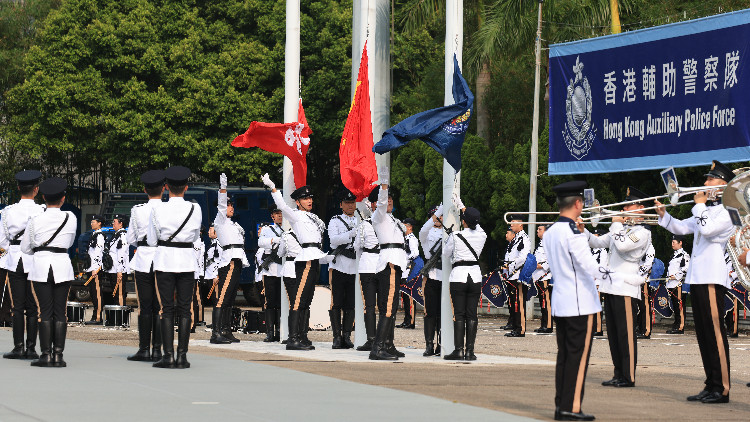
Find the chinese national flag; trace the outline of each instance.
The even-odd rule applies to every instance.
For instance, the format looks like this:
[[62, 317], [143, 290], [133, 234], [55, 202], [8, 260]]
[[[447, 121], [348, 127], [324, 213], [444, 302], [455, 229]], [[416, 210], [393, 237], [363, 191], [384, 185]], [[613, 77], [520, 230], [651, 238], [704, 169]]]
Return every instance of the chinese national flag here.
[[268, 123], [253, 121], [247, 131], [233, 140], [230, 145], [243, 148], [258, 147], [267, 151], [281, 154], [289, 158], [293, 164], [294, 181], [297, 188], [304, 186], [306, 182], [307, 167], [306, 158], [312, 132], [306, 120], [301, 98], [299, 104], [297, 122], [289, 123]]
[[368, 75], [368, 62], [367, 47], [365, 43], [360, 63], [355, 93], [342, 136], [339, 152], [340, 156], [340, 171], [343, 184], [357, 197], [357, 201], [364, 199], [373, 189], [372, 183], [378, 180], [377, 170], [373, 145], [373, 138], [370, 105]]

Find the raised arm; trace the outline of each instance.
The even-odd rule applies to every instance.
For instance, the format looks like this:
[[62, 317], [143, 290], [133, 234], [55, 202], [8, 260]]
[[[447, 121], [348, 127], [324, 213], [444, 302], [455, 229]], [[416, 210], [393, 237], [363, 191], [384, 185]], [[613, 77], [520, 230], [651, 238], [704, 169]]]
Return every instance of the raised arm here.
[[712, 217], [708, 211], [707, 206], [703, 203], [698, 203], [693, 207], [692, 211], [695, 221], [695, 226], [700, 234], [706, 237], [720, 237], [723, 243], [731, 234], [733, 227], [729, 213], [724, 209], [720, 212]]
[[227, 193], [227, 177], [223, 172], [220, 176], [220, 189], [218, 193], [217, 206], [218, 211], [214, 221], [215, 225], [220, 225], [225, 223], [227, 219], [226, 213], [227, 211], [228, 196]]

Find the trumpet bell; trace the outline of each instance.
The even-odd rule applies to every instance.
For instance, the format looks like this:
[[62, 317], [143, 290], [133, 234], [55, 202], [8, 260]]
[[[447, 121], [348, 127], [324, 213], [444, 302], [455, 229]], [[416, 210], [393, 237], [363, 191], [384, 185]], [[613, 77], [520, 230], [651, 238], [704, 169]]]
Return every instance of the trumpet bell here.
[[741, 216], [744, 217], [750, 214], [750, 171], [746, 171], [734, 177], [727, 185], [722, 195], [722, 204], [726, 207], [737, 209]]

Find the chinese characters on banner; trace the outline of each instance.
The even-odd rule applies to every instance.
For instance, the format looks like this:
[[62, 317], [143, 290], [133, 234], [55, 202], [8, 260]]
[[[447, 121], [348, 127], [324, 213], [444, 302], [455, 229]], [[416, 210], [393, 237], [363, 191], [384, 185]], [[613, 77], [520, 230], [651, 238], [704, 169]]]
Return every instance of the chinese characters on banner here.
[[596, 173], [702, 165], [714, 159], [730, 162], [750, 160], [750, 96], [746, 95], [750, 74], [746, 63], [750, 52], [750, 10], [599, 38], [550, 46], [550, 174]]

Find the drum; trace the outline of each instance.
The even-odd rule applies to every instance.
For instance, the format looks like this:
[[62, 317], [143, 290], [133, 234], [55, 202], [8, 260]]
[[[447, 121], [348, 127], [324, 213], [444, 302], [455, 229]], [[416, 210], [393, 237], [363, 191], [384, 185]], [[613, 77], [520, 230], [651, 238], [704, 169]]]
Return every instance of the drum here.
[[84, 315], [85, 304], [78, 302], [72, 302], [68, 301], [67, 304], [67, 323], [83, 323], [85, 318]]
[[315, 286], [314, 295], [310, 307], [310, 313], [309, 328], [313, 330], [327, 330], [331, 328], [329, 312], [332, 299], [331, 291], [328, 287], [322, 286]]
[[129, 306], [109, 305], [104, 305], [104, 326], [115, 327], [122, 327], [126, 328], [130, 326], [129, 321], [130, 314], [132, 310]]

